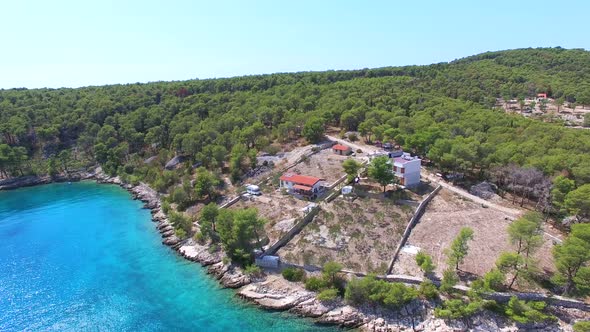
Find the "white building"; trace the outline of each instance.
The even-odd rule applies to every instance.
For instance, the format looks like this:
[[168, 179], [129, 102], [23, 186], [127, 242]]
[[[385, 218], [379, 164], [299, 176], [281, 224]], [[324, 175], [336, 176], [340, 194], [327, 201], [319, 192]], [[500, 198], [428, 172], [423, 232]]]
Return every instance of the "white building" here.
[[420, 182], [421, 159], [417, 157], [413, 157], [408, 153], [404, 153], [399, 157], [393, 158], [393, 170], [395, 174], [399, 179], [400, 185], [407, 187], [413, 187], [417, 186]]

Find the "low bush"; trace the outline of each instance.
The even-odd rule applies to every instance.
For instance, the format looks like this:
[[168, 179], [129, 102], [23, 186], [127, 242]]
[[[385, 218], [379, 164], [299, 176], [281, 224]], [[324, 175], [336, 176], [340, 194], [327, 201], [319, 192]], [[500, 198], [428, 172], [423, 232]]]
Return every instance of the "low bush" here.
[[450, 299], [445, 301], [444, 301], [440, 307], [435, 308], [435, 316], [439, 318], [446, 319], [457, 319], [466, 318], [471, 316], [484, 309], [485, 301], [475, 301], [467, 302], [461, 299]]
[[320, 292], [318, 296], [317, 295], [318, 300], [323, 301], [331, 301], [337, 298], [339, 294], [339, 292], [337, 289], [333, 288], [329, 288]]
[[434, 284], [429, 280], [424, 280], [420, 285], [418, 289], [418, 292], [421, 297], [426, 299], [431, 300], [438, 298], [439, 294], [438, 290]]
[[551, 321], [556, 320], [552, 315], [546, 314], [543, 312], [545, 309], [547, 304], [545, 302], [535, 301], [531, 301], [527, 302], [520, 300], [513, 296], [508, 303], [505, 308], [505, 313], [507, 317], [519, 323], [524, 324]]
[[314, 291], [319, 291], [327, 287], [327, 282], [322, 278], [313, 276], [313, 277], [308, 278], [305, 282], [305, 287], [307, 290]]
[[244, 273], [249, 276], [254, 277], [260, 277], [262, 274], [262, 269], [258, 266], [253, 264], [248, 266], [244, 269]]
[[303, 269], [292, 267], [287, 267], [289, 268], [285, 268], [282, 272], [282, 275], [285, 279], [289, 281], [296, 282], [303, 281], [305, 278], [305, 272]]
[[579, 321], [574, 324], [573, 327], [574, 332], [590, 332], [590, 321]]

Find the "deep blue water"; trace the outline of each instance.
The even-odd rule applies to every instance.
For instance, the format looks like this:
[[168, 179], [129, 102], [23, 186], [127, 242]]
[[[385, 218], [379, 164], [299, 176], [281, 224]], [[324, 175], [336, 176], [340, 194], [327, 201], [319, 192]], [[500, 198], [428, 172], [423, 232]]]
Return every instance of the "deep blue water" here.
[[170, 249], [160, 244], [161, 239], [150, 219], [149, 211], [141, 208], [141, 202], [131, 200], [127, 192], [116, 186], [84, 183], [54, 184], [12, 191], [0, 192], [0, 331], [32, 330], [137, 331], [292, 331], [329, 330], [315, 325], [310, 321], [284, 313], [263, 311], [237, 298], [233, 291], [221, 289], [213, 279], [206, 275], [203, 268], [180, 258]]

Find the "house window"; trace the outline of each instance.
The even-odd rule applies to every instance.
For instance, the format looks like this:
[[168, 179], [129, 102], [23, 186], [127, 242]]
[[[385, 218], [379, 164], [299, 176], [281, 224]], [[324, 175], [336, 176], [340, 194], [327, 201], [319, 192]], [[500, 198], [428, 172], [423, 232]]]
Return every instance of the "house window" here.
[[400, 171], [402, 175], [403, 174], [405, 173], [405, 168], [400, 167]]
[[393, 166], [393, 171], [396, 172], [397, 172], [397, 167], [395, 166]]

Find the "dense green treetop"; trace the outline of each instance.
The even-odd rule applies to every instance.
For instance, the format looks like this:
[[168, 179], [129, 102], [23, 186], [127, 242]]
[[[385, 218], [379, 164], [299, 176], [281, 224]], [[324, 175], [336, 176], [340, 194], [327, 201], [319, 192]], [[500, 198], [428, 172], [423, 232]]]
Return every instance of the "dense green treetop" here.
[[73, 164], [98, 161], [109, 174], [125, 172], [154, 183], [154, 174], [141, 162], [146, 158], [159, 155], [159, 166], [174, 154], [187, 155], [190, 162], [199, 162], [210, 171], [219, 171], [228, 161], [232, 180], [239, 180], [255, 163], [255, 152], [269, 149], [269, 144], [302, 137], [315, 142], [323, 131], [322, 125], [340, 126], [346, 130], [360, 130], [366, 139], [392, 140], [414, 153], [431, 158], [440, 168], [472, 172], [496, 165], [514, 164], [538, 169], [550, 177], [563, 171], [579, 185], [590, 181], [590, 131], [566, 129], [559, 124], [536, 121], [492, 109], [498, 97], [523, 98], [546, 92], [551, 97], [585, 106], [590, 89], [590, 51], [545, 48], [490, 52], [450, 62], [424, 66], [391, 67], [345, 71], [305, 72], [249, 76], [232, 78], [85, 87], [76, 89], [20, 89], [0, 90], [0, 144], [7, 144], [0, 151], [0, 169], [2, 176], [63, 171], [67, 166], [57, 160], [61, 150], [73, 149]]

